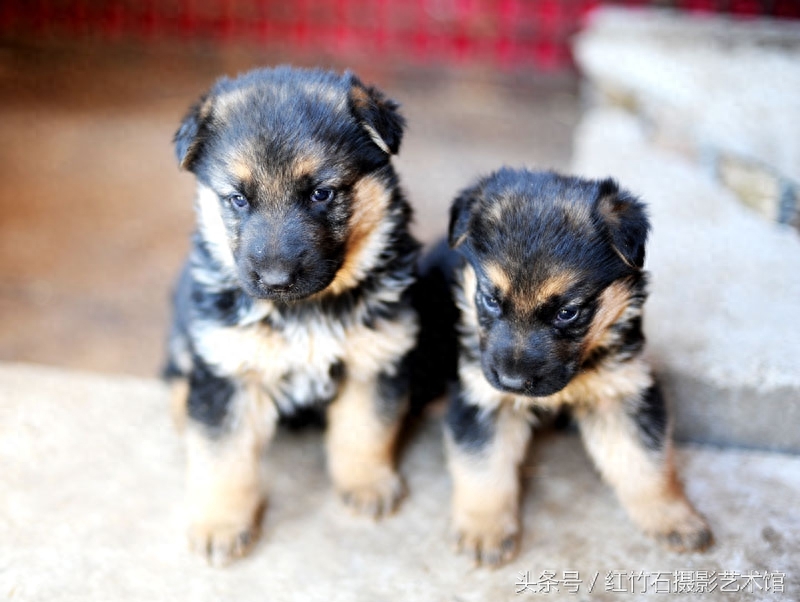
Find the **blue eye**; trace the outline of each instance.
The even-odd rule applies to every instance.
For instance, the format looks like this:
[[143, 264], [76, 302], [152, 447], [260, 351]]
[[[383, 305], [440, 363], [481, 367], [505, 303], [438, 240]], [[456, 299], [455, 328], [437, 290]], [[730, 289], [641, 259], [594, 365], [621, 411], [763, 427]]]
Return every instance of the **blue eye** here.
[[334, 198], [335, 193], [332, 189], [326, 188], [320, 188], [314, 190], [310, 197], [313, 202], [318, 203], [328, 202]]
[[246, 208], [249, 204], [248, 200], [244, 196], [240, 194], [232, 194], [227, 197], [227, 200], [235, 207], [241, 209]]
[[568, 323], [574, 321], [578, 317], [579, 313], [579, 308], [572, 306], [567, 306], [560, 309], [556, 316], [556, 321], [562, 324]]
[[493, 314], [498, 314], [501, 310], [501, 304], [499, 300], [493, 295], [489, 294], [481, 293], [481, 299], [484, 306], [487, 311]]

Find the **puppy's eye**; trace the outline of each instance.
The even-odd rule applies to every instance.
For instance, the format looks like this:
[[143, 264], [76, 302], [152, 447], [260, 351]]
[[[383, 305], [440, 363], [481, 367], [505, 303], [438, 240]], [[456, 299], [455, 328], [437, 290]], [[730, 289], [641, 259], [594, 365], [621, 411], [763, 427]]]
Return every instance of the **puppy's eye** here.
[[229, 203], [234, 207], [238, 209], [243, 209], [249, 206], [248, 200], [241, 194], [236, 193], [230, 195], [226, 198]]
[[334, 190], [327, 188], [318, 188], [313, 191], [310, 198], [312, 202], [318, 203], [322, 203], [330, 201], [334, 198], [335, 194]]
[[560, 324], [566, 324], [574, 321], [578, 316], [580, 312], [579, 308], [575, 306], [565, 306], [559, 310], [556, 316], [556, 322]]
[[480, 298], [483, 305], [487, 312], [491, 314], [496, 315], [501, 312], [501, 304], [498, 298], [493, 295], [485, 293], [480, 293]]

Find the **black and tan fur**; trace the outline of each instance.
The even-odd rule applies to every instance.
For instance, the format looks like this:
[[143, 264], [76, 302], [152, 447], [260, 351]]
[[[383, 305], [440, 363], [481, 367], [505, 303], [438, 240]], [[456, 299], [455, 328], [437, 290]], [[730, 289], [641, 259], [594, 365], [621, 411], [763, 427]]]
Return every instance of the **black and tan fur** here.
[[186, 423], [189, 530], [192, 547], [215, 564], [223, 564], [246, 552], [255, 539], [267, 495], [261, 458], [280, 418], [318, 407], [326, 412], [328, 465], [335, 488], [352, 509], [375, 517], [392, 511], [404, 490], [392, 458], [396, 434], [408, 401], [408, 354], [415, 342], [418, 318], [409, 301], [418, 245], [408, 232], [410, 212], [389, 157], [398, 151], [404, 123], [396, 104], [352, 75], [282, 67], [254, 71], [234, 79], [222, 79], [189, 111], [174, 139], [179, 163], [197, 177], [197, 225], [191, 253], [177, 288], [167, 373], [176, 390], [175, 414]]
[[703, 549], [711, 542], [709, 527], [687, 501], [673, 464], [667, 412], [649, 367], [643, 359], [642, 309], [646, 294], [644, 252], [649, 225], [642, 203], [610, 180], [596, 181], [561, 176], [551, 172], [501, 169], [460, 194], [452, 206], [449, 241], [462, 260], [455, 272], [455, 299], [459, 309], [459, 390], [450, 403], [446, 420], [446, 444], [453, 483], [452, 518], [456, 545], [479, 562], [493, 566], [513, 557], [519, 533], [519, 468], [529, 441], [534, 410], [556, 410], [567, 405], [576, 418], [588, 453], [635, 523], [645, 531], [677, 550]]

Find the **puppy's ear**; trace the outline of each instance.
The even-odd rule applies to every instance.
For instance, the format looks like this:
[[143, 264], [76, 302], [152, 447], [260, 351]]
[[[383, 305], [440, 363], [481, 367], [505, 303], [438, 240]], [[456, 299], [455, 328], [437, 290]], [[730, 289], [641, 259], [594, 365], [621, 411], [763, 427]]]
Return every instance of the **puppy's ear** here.
[[394, 101], [386, 97], [381, 91], [374, 87], [365, 85], [354, 75], [350, 74], [351, 82], [351, 88], [349, 98], [351, 110], [377, 146], [387, 154], [395, 154], [399, 151], [405, 120], [398, 111], [399, 105]]
[[616, 182], [610, 178], [600, 182], [594, 209], [596, 215], [604, 224], [614, 248], [626, 264], [639, 270], [643, 267], [645, 256], [645, 247], [650, 226], [644, 204], [631, 194], [624, 190], [620, 190]]
[[476, 186], [464, 190], [456, 197], [450, 209], [449, 233], [448, 240], [451, 248], [456, 248], [462, 244], [466, 237], [474, 209], [479, 199], [480, 189]]
[[190, 108], [173, 138], [176, 154], [181, 169], [191, 170], [193, 165], [200, 153], [203, 145], [209, 134], [209, 125], [212, 109], [212, 100], [209, 94], [200, 98], [198, 102]]

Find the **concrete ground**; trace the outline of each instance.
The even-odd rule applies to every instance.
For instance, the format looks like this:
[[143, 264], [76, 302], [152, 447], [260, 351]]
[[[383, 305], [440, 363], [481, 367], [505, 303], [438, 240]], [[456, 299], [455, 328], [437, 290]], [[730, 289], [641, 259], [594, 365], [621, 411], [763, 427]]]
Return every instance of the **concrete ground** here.
[[[167, 392], [159, 382], [129, 377], [108, 377], [18, 365], [0, 366], [0, 578], [0, 599], [49, 602], [72, 601], [264, 600], [387, 601], [497, 601], [527, 598], [585, 600], [634, 599], [630, 593], [676, 591], [679, 583], [697, 588], [713, 572], [718, 587], [712, 594], [676, 593], [674, 600], [795, 600], [800, 589], [800, 514], [800, 457], [687, 445], [678, 449], [677, 460], [693, 502], [709, 518], [717, 544], [705, 554], [678, 555], [664, 551], [633, 528], [610, 492], [595, 473], [574, 434], [543, 434], [535, 443], [522, 471], [526, 489], [523, 507], [524, 534], [518, 559], [494, 571], [472, 568], [467, 560], [453, 555], [446, 539], [450, 482], [445, 470], [438, 417], [430, 415], [410, 438], [399, 465], [412, 491], [396, 515], [379, 524], [351, 515], [334, 496], [325, 473], [319, 433], [281, 434], [267, 454], [273, 488], [262, 539], [248, 558], [226, 569], [212, 569], [187, 552], [181, 507], [183, 458], [180, 443], [169, 422]], [[538, 588], [545, 571], [573, 584], [547, 594]], [[629, 581], [632, 571], [645, 577]], [[775, 576], [767, 586], [764, 573]], [[783, 574], [783, 593], [776, 590]]]

